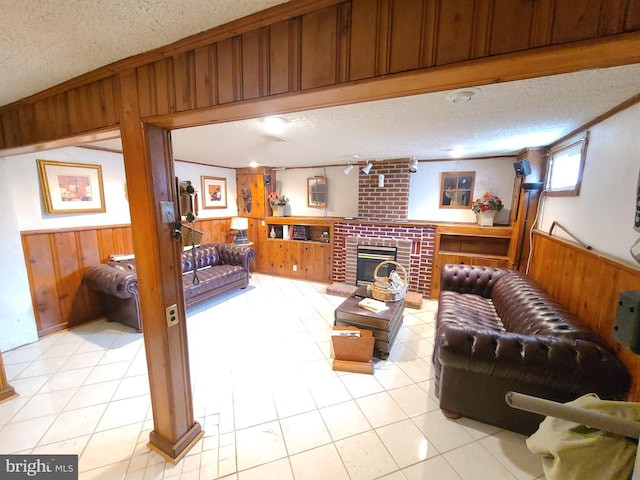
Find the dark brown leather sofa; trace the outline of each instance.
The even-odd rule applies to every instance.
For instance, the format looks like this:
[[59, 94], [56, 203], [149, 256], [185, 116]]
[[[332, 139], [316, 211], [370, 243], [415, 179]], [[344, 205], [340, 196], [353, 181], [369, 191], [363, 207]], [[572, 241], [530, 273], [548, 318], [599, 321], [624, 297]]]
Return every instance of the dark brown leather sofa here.
[[[185, 306], [188, 309], [237, 288], [246, 288], [249, 281], [249, 265], [255, 255], [254, 249], [248, 246], [232, 244], [215, 243], [196, 246], [197, 276], [199, 282], [194, 282], [192, 249], [185, 251], [182, 255], [182, 281], [184, 290]], [[107, 320], [120, 322], [142, 332], [137, 275], [134, 259], [121, 261], [112, 261], [91, 267], [84, 274], [84, 282], [99, 294], [102, 312]]]
[[528, 276], [507, 269], [465, 265], [445, 265], [442, 270], [433, 361], [435, 372], [435, 388], [444, 414], [451, 418], [463, 416], [527, 435], [535, 431], [544, 417], [509, 407], [504, 398], [507, 392], [514, 391], [559, 402], [567, 402], [587, 393], [595, 393], [602, 399], [625, 400], [631, 385], [628, 370], [602, 338], [580, 322]]

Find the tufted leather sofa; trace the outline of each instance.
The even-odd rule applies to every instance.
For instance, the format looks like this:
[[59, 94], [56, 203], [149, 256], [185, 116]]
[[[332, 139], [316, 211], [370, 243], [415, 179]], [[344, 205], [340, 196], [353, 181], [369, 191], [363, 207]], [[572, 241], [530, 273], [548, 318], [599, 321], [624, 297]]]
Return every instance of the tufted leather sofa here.
[[[182, 280], [184, 292], [185, 306], [188, 309], [236, 288], [246, 288], [249, 280], [249, 265], [255, 255], [254, 249], [245, 245], [216, 243], [197, 246], [195, 258], [197, 263], [197, 281], [194, 281], [192, 248], [182, 253]], [[85, 283], [99, 294], [102, 311], [107, 320], [120, 322], [142, 332], [137, 275], [135, 259], [121, 261], [112, 261], [94, 266], [86, 271], [83, 278]]]
[[464, 416], [524, 434], [533, 434], [544, 417], [509, 407], [503, 398], [508, 391], [515, 391], [559, 402], [571, 401], [586, 393], [595, 393], [602, 399], [625, 400], [630, 388], [630, 376], [625, 366], [601, 337], [580, 322], [528, 276], [503, 268], [448, 264], [442, 269], [433, 360], [436, 390], [443, 413], [450, 418]]

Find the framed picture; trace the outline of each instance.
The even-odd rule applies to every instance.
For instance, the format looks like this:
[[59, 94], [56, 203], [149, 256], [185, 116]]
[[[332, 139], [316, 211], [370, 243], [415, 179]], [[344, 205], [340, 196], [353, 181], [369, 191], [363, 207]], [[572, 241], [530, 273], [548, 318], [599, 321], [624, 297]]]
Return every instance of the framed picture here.
[[227, 195], [226, 180], [225, 178], [201, 176], [202, 186], [202, 195], [203, 209], [227, 208]]
[[97, 165], [41, 160], [37, 160], [42, 194], [45, 208], [47, 214], [70, 214], [106, 212], [101, 166]]
[[323, 176], [315, 176], [307, 179], [308, 207], [317, 208], [325, 208], [327, 205], [327, 179]]

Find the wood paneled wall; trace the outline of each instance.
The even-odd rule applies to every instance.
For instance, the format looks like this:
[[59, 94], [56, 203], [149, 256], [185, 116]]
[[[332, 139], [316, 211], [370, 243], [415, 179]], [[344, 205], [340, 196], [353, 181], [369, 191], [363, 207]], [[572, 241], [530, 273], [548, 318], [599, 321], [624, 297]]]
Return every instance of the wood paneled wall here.
[[[131, 225], [112, 225], [100, 227], [21, 232], [22, 241], [38, 335], [42, 336], [86, 322], [100, 317], [100, 309], [97, 295], [83, 284], [82, 277], [85, 271], [93, 265], [106, 262], [111, 254], [129, 254], [134, 252]], [[204, 232], [202, 243], [228, 241], [230, 218], [197, 220], [195, 228]]]
[[632, 374], [633, 383], [629, 401], [640, 402], [640, 356], [621, 346], [613, 337], [613, 332], [619, 293], [625, 290], [640, 290], [640, 268], [616, 260], [585, 249], [577, 245], [535, 230], [534, 236], [532, 260], [529, 273], [546, 291], [557, 299], [582, 321], [603, 337], [613, 347]]
[[543, 0], [533, 1], [511, 0], [325, 0], [319, 1], [302, 0], [292, 2], [180, 41], [168, 46], [115, 63], [0, 109], [0, 150], [67, 137], [92, 131], [117, 127], [121, 108], [119, 78], [122, 72], [136, 69], [141, 117], [148, 118], [306, 90], [525, 50], [640, 30], [640, 0]]

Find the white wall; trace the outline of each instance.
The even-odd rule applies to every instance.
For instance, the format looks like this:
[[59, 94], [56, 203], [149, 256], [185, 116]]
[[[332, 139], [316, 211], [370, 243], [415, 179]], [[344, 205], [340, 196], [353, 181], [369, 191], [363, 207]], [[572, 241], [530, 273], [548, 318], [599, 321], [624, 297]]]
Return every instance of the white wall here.
[[358, 212], [358, 178], [359, 172], [356, 165], [348, 176], [343, 173], [344, 166], [337, 167], [288, 169], [276, 172], [277, 181], [276, 190], [279, 194], [283, 194], [288, 198], [291, 209], [291, 216], [320, 216], [324, 214], [323, 209], [308, 207], [307, 194], [307, 179], [316, 176], [327, 176], [328, 198], [326, 215], [332, 217], [356, 217]]
[[[633, 228], [636, 200], [636, 193], [640, 164], [640, 104], [636, 105], [619, 113], [590, 129], [590, 136], [580, 194], [575, 197], [546, 197], [541, 204], [541, 219], [538, 224], [542, 230], [548, 231], [553, 221], [557, 221], [565, 227], [574, 235], [595, 249], [627, 261], [634, 261], [629, 251], [631, 246], [640, 236]], [[566, 237], [558, 228], [553, 234]]]
[[[4, 351], [38, 340], [37, 331], [32, 306], [26, 269], [17, 218], [15, 212], [15, 206], [11, 195], [0, 195], [0, 221], [2, 225], [0, 232], [0, 263], [2, 270], [0, 277], [0, 349]], [[9, 174], [8, 170], [9, 160], [0, 157], [0, 191], [5, 192], [9, 191], [14, 180]]]
[[[113, 153], [73, 147], [11, 157], [7, 158], [7, 176], [12, 179], [8, 191], [13, 201], [20, 231], [29, 230], [52, 229], [71, 227], [122, 224], [130, 224], [129, 208], [125, 193], [125, 182], [124, 165], [122, 155]], [[105, 197], [106, 213], [94, 213], [59, 215], [47, 215], [44, 210], [37, 166], [37, 159], [101, 165]]]
[[441, 222], [476, 222], [477, 218], [471, 209], [462, 209], [440, 208], [440, 198], [441, 172], [476, 171], [473, 199], [477, 198], [486, 192], [493, 192], [501, 198], [505, 207], [499, 213], [495, 218], [495, 223], [508, 223], [509, 219], [514, 177], [515, 173], [513, 165], [515, 158], [507, 157], [484, 159], [474, 159], [455, 161], [420, 161], [418, 171], [410, 176], [410, 186], [408, 218], [412, 220], [423, 220]]

